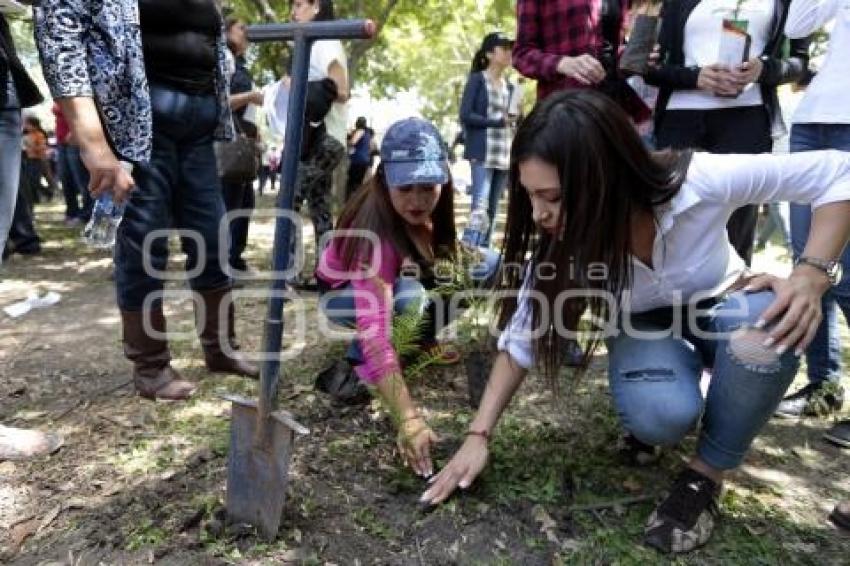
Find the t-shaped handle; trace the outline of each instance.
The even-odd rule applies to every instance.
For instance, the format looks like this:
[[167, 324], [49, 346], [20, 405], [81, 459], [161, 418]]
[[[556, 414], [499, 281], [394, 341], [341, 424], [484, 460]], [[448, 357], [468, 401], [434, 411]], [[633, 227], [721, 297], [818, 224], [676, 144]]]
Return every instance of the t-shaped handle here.
[[377, 29], [376, 24], [371, 20], [335, 20], [304, 23], [264, 24], [252, 25], [247, 27], [247, 36], [250, 42], [288, 41], [301, 37], [310, 40], [335, 39], [369, 39], [375, 36]]
[[[292, 211], [299, 156], [302, 142], [302, 128], [304, 120], [310, 54], [313, 43], [318, 40], [339, 39], [367, 39], [375, 36], [377, 28], [372, 20], [339, 20], [303, 23], [271, 24], [254, 25], [247, 28], [247, 37], [252, 42], [293, 41], [289, 102], [283, 152], [281, 181], [277, 204], [279, 210]], [[268, 416], [275, 410], [280, 363], [280, 356], [272, 354], [280, 351], [282, 342], [285, 281], [280, 276], [272, 279], [263, 339], [264, 359], [261, 368], [258, 410], [257, 445], [268, 442], [267, 429]], [[288, 268], [292, 225], [288, 218], [277, 216], [272, 256], [273, 272], [279, 274]]]

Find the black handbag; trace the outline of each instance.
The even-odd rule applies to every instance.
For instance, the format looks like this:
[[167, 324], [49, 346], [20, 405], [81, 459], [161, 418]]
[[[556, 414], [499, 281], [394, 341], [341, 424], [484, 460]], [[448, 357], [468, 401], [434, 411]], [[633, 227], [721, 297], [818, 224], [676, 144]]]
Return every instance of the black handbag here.
[[214, 148], [217, 166], [217, 173], [222, 182], [235, 184], [253, 182], [258, 176], [260, 165], [260, 159], [257, 143], [255, 139], [246, 135], [243, 128], [239, 124], [239, 119], [234, 119], [237, 131], [237, 137], [232, 141], [214, 141]]

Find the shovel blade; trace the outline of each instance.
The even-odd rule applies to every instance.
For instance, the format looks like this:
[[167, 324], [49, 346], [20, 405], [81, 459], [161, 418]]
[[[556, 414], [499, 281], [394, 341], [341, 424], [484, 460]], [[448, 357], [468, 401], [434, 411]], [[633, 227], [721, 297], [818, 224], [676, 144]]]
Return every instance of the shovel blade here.
[[231, 428], [226, 501], [227, 516], [230, 523], [247, 523], [257, 527], [266, 539], [272, 540], [277, 536], [285, 499], [289, 466], [295, 432], [303, 432], [286, 423], [288, 419], [274, 413], [267, 417], [267, 434], [263, 440], [256, 437], [258, 421], [256, 402], [231, 398], [232, 403]]

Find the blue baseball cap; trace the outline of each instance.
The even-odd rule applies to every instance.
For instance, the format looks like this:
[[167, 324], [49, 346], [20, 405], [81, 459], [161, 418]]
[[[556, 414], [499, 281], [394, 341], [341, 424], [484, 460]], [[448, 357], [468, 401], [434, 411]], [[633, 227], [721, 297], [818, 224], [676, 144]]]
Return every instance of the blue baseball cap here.
[[446, 184], [449, 179], [449, 172], [446, 147], [437, 129], [430, 122], [417, 118], [407, 118], [393, 124], [386, 132], [382, 143], [380, 153], [388, 187], [395, 187], [422, 184]]

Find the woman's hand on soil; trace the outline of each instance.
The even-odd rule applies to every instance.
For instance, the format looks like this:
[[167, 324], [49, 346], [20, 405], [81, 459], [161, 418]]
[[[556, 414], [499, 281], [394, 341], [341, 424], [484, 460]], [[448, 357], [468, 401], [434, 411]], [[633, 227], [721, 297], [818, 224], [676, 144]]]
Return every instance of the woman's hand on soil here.
[[798, 357], [803, 353], [813, 339], [822, 318], [821, 297], [829, 287], [829, 281], [825, 274], [814, 268], [803, 265], [796, 268], [790, 277], [786, 279], [770, 275], [761, 275], [750, 281], [744, 291], [751, 292], [768, 289], [775, 293], [776, 299], [762, 314], [755, 326], [759, 329], [774, 323], [763, 345], [767, 347], [774, 347], [779, 356], [792, 348]]
[[438, 437], [420, 416], [403, 422], [399, 427], [397, 442], [398, 448], [407, 465], [411, 467], [418, 476], [429, 477], [433, 474], [433, 467], [430, 455], [430, 446], [438, 441]]
[[446, 466], [433, 478], [428, 482], [433, 485], [420, 497], [420, 502], [432, 505], [436, 505], [446, 500], [454, 491], [458, 487], [465, 489], [469, 487], [486, 465], [488, 457], [487, 439], [477, 435], [469, 435], [461, 447]]

